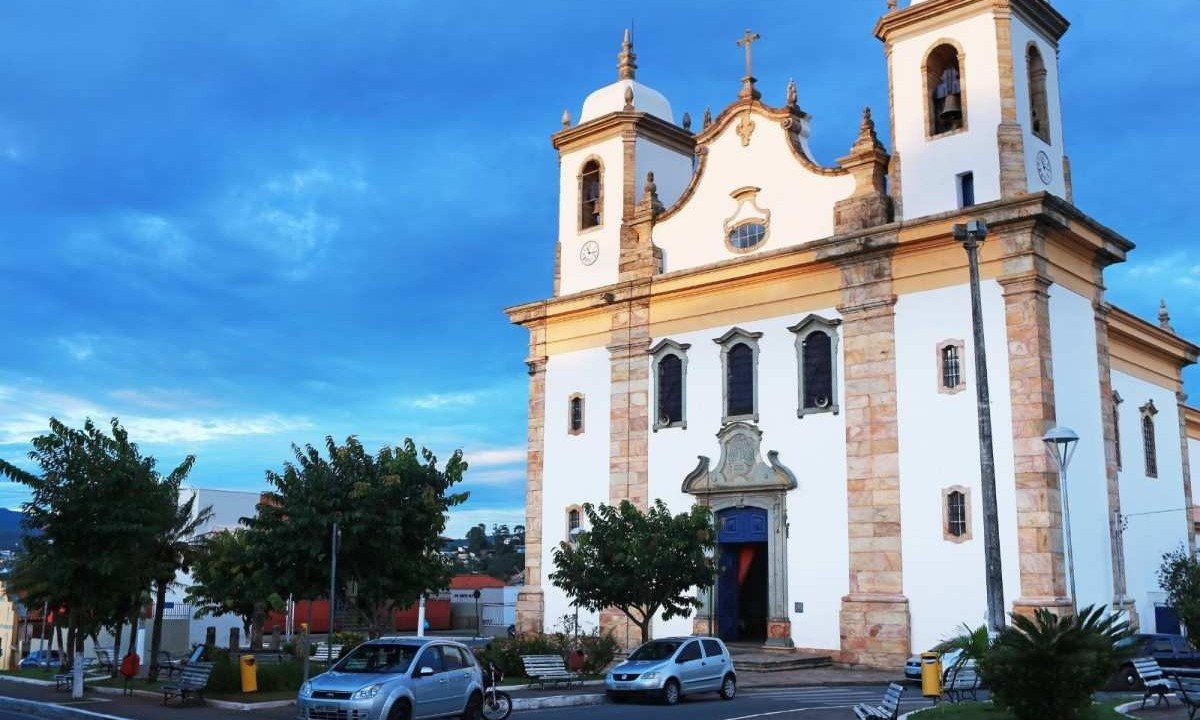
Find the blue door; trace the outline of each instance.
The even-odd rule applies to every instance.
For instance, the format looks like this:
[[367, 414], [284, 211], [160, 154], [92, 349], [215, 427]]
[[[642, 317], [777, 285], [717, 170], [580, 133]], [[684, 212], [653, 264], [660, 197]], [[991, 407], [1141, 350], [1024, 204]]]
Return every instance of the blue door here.
[[1156, 605], [1154, 609], [1155, 611], [1155, 629], [1157, 633], [1173, 635], [1182, 635], [1179, 617], [1173, 607], [1162, 605]]
[[765, 509], [749, 507], [727, 509], [717, 513], [719, 575], [717, 582], [716, 605], [718, 635], [727, 640], [737, 640], [740, 636], [740, 619], [742, 614], [741, 559], [741, 549], [750, 543], [759, 545], [765, 558], [767, 535], [767, 513]]
[[718, 543], [725, 544], [756, 542], [767, 542], [767, 513], [765, 509], [746, 507], [744, 508], [733, 508], [721, 511], [717, 515], [719, 525], [718, 530]]

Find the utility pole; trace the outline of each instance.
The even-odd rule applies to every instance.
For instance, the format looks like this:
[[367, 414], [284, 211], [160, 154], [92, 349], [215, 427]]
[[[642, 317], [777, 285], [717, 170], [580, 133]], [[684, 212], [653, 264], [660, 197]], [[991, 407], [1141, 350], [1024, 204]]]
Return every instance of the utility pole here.
[[994, 635], [1006, 625], [1000, 542], [999, 535], [993, 440], [984, 327], [982, 309], [978, 252], [988, 233], [986, 223], [980, 220], [972, 220], [967, 223], [954, 225], [954, 237], [963, 244], [968, 260], [973, 332], [983, 516], [986, 596], [987, 600], [987, 624], [989, 632]]
[[336, 605], [336, 584], [337, 564], [338, 542], [338, 523], [342, 513], [337, 512], [332, 526], [331, 535], [331, 575], [329, 599], [329, 621], [327, 645], [332, 648], [332, 636], [334, 632]]

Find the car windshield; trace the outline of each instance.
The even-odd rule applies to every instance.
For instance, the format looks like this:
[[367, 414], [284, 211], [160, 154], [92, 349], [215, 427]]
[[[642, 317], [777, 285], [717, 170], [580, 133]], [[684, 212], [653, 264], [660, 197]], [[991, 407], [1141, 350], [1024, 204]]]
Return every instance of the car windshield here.
[[628, 659], [635, 661], [649, 661], [666, 660], [673, 656], [681, 643], [677, 641], [655, 641], [644, 644], [631, 654]]
[[333, 667], [334, 671], [349, 673], [405, 673], [419, 649], [417, 646], [394, 644], [364, 644], [356, 648], [343, 658]]

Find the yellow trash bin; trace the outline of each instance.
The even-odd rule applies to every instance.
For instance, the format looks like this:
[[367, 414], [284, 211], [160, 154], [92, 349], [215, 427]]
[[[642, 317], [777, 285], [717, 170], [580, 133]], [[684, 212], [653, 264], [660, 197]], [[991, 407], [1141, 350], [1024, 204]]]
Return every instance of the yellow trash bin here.
[[933, 652], [923, 652], [921, 656], [921, 667], [922, 695], [928, 697], [940, 697], [941, 693], [942, 668], [939, 653]]
[[242, 655], [240, 658], [240, 670], [241, 686], [242, 692], [257, 692], [257, 675], [256, 660], [254, 655]]

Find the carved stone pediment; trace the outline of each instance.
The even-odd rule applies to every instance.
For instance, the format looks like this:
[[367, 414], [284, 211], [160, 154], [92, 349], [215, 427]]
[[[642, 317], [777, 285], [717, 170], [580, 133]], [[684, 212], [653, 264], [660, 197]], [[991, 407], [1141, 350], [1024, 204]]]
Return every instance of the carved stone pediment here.
[[749, 491], [772, 491], [796, 489], [798, 483], [792, 472], [778, 461], [778, 452], [769, 450], [765, 463], [761, 455], [761, 430], [748, 422], [735, 422], [725, 426], [716, 434], [721, 448], [720, 459], [715, 469], [710, 470], [710, 459], [700, 455], [697, 467], [685, 478], [682, 488], [684, 492], [698, 495], [728, 493], [743, 493]]

